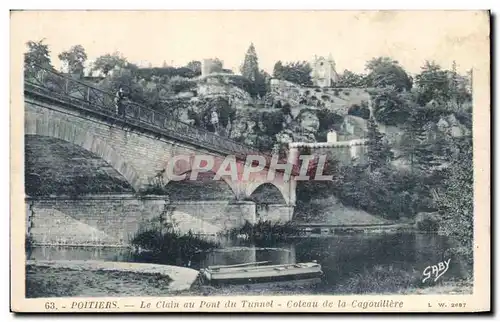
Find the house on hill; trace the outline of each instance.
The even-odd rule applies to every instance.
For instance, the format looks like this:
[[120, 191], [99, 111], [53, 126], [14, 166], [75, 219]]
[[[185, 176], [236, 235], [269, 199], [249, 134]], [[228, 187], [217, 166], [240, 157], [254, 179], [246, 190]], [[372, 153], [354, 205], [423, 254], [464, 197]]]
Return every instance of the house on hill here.
[[315, 56], [313, 63], [311, 65], [312, 69], [311, 76], [312, 81], [314, 86], [323, 87], [331, 87], [338, 81], [339, 77], [336, 71], [335, 66], [335, 62], [330, 54], [328, 58], [320, 56], [320, 57]]

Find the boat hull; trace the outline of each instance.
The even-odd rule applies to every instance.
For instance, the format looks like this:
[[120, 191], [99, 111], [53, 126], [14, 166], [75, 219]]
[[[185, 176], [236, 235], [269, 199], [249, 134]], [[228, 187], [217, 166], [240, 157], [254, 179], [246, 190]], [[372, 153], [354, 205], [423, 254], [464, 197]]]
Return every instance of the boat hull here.
[[278, 283], [287, 284], [281, 282], [292, 282], [305, 281], [314, 283], [320, 282], [322, 274], [320, 273], [306, 273], [302, 274], [291, 275], [275, 276], [269, 276], [246, 278], [243, 277], [239, 278], [230, 278], [212, 279], [208, 279], [205, 277], [201, 277], [204, 284], [215, 286], [219, 285], [254, 284], [263, 284]]
[[211, 267], [201, 270], [201, 277], [204, 284], [214, 285], [229, 284], [244, 284], [265, 283], [289, 281], [294, 281], [314, 279], [320, 279], [323, 273], [319, 264], [315, 263], [303, 263], [301, 264], [291, 264], [245, 267], [236, 267], [232, 266], [222, 267]]

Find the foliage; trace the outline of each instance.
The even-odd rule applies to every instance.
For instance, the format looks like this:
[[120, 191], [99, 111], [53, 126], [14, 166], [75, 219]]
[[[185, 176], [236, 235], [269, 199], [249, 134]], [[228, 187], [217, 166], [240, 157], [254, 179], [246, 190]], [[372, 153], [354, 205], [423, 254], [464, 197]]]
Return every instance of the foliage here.
[[444, 181], [442, 187], [438, 191], [436, 199], [436, 204], [440, 214], [442, 216], [440, 226], [446, 234], [458, 242], [460, 246], [456, 251], [464, 256], [471, 263], [473, 259], [473, 239], [474, 207], [474, 166], [473, 161], [472, 138], [469, 137], [455, 141], [455, 147], [458, 151], [454, 154], [452, 164], [447, 170], [447, 177]]
[[456, 106], [455, 110], [459, 110], [468, 102], [472, 100], [472, 93], [467, 89], [468, 79], [460, 75], [456, 71], [456, 65], [454, 62], [452, 71], [444, 70], [439, 65], [432, 61], [426, 61], [424, 65], [421, 68], [421, 73], [416, 76], [416, 84], [418, 87], [418, 102], [421, 106], [434, 101], [441, 105], [452, 103]]
[[197, 88], [197, 86], [196, 82], [188, 78], [177, 76], [175, 76], [170, 79], [169, 79], [168, 83], [166, 87], [170, 89], [175, 94], [177, 94], [181, 92], [184, 92], [193, 90]]
[[350, 206], [390, 219], [397, 219], [401, 216], [414, 216], [418, 211], [427, 210], [431, 202], [429, 194], [422, 189], [423, 183], [422, 178], [417, 175], [397, 170], [390, 165], [385, 166], [380, 168], [375, 171], [368, 171], [365, 165], [353, 165], [349, 166], [341, 167], [337, 176], [334, 176], [334, 183], [332, 186], [332, 193], [337, 196], [344, 205]]
[[198, 61], [192, 60], [194, 61], [190, 61], [185, 67], [193, 71], [196, 76], [197, 76], [201, 75], [201, 71], [202, 65], [200, 61]]
[[176, 76], [181, 77], [188, 78], [192, 78], [196, 76], [195, 72], [189, 68], [185, 67], [153, 67], [149, 68], [138, 68], [134, 74], [140, 79], [144, 79], [147, 81], [151, 81], [154, 77], [158, 77], [163, 84], [167, 83], [169, 79]]
[[253, 43], [251, 43], [245, 55], [244, 61], [240, 69], [241, 73], [242, 76], [248, 79], [252, 82], [256, 82], [257, 81], [259, 77], [260, 72], [259, 74], [258, 58]]
[[213, 58], [211, 62], [212, 62], [212, 67], [214, 72], [219, 72], [223, 71], [223, 61], [218, 58]]
[[335, 84], [336, 87], [362, 87], [366, 86], [366, 75], [361, 74], [357, 74], [353, 72], [346, 69], [339, 77], [336, 83]]
[[378, 122], [389, 125], [395, 125], [403, 123], [408, 117], [410, 111], [414, 106], [414, 102], [411, 97], [411, 93], [401, 93], [396, 88], [391, 86], [374, 90], [370, 92], [373, 108], [375, 118]]
[[427, 175], [431, 173], [435, 168], [440, 166], [447, 161], [447, 156], [449, 153], [449, 141], [446, 136], [440, 135], [436, 129], [428, 127], [433, 122], [437, 122], [441, 116], [446, 114], [439, 110], [433, 108], [423, 107], [412, 109], [408, 117], [402, 126], [404, 133], [402, 137], [402, 143], [400, 149], [404, 156], [410, 161], [411, 170], [419, 170], [423, 172]]
[[448, 79], [448, 75], [446, 71], [442, 70], [440, 66], [434, 62], [426, 61], [424, 65], [421, 68], [422, 70], [420, 74], [416, 76], [416, 84], [419, 89], [419, 102], [422, 106], [434, 99], [439, 100], [444, 100], [449, 99], [450, 89], [450, 83]]
[[24, 55], [24, 68], [31, 68], [35, 65], [48, 69], [53, 69], [51, 62], [50, 56], [50, 52], [47, 44], [44, 43], [45, 38], [37, 42], [33, 41], [29, 41], [26, 43], [28, 50]]
[[312, 68], [308, 62], [304, 61], [291, 62], [284, 64], [279, 60], [275, 65], [273, 71], [273, 76], [276, 78], [292, 82], [301, 85], [312, 85], [311, 76]]
[[247, 91], [253, 96], [258, 96], [262, 97], [266, 94], [268, 87], [266, 84], [266, 78], [270, 78], [266, 74], [259, 70], [258, 59], [253, 43], [251, 43], [245, 55], [244, 61], [240, 69], [242, 76], [250, 81], [252, 85]]
[[127, 60], [118, 52], [111, 54], [106, 54], [99, 57], [95, 60], [92, 67], [92, 71], [97, 71], [101, 72], [106, 76], [112, 70], [116, 67], [125, 68], [128, 64]]
[[164, 209], [160, 215], [153, 218], [145, 228], [140, 229], [133, 237], [130, 244], [137, 249], [146, 250], [149, 256], [155, 259], [156, 262], [176, 265], [188, 263], [195, 254], [200, 251], [212, 249], [218, 247], [218, 243], [206, 240], [196, 236], [190, 231], [186, 234], [180, 233], [176, 228], [176, 224], [172, 217], [174, 208], [167, 203]]
[[240, 228], [234, 228], [224, 233], [226, 235], [234, 238], [239, 235], [246, 235], [248, 239], [253, 242], [273, 242], [284, 241], [299, 235], [299, 230], [295, 223], [291, 222], [282, 223], [280, 222], [273, 222], [269, 220], [265, 220], [260, 219], [257, 223], [253, 224], [246, 220], [244, 225]]
[[370, 118], [368, 122], [368, 150], [367, 154], [368, 166], [371, 171], [379, 168], [385, 165], [392, 160], [393, 154], [391, 150], [386, 141], [383, 140], [383, 135], [379, 131], [376, 123], [375, 122], [374, 118]]
[[58, 58], [67, 66], [68, 73], [75, 74], [77, 73], [83, 75], [84, 68], [84, 64], [87, 59], [87, 55], [83, 46], [79, 45], [74, 45], [69, 50], [59, 53]]
[[319, 127], [316, 136], [317, 140], [320, 141], [326, 142], [327, 137], [327, 133], [332, 130], [339, 131], [341, 125], [343, 121], [343, 117], [340, 115], [326, 108], [323, 108], [316, 111], [317, 116], [319, 121]]
[[366, 80], [368, 85], [374, 87], [382, 87], [393, 86], [397, 91], [410, 90], [412, 87], [412, 79], [400, 65], [398, 62], [388, 57], [377, 57], [379, 58], [374, 58], [367, 62], [365, 68], [369, 72]]
[[225, 127], [230, 123], [234, 122], [236, 115], [236, 110], [231, 106], [226, 98], [220, 97], [216, 97], [207, 99], [203, 102], [204, 106], [203, 111], [199, 117], [204, 122], [204, 126], [207, 127], [210, 122], [210, 115], [211, 111], [215, 108], [217, 113], [218, 113], [219, 119], [220, 124]]
[[408, 270], [399, 268], [395, 265], [377, 265], [370, 270], [364, 269], [359, 273], [354, 273], [352, 277], [337, 285], [335, 291], [336, 294], [375, 294], [388, 293], [392, 294], [415, 287], [421, 287], [421, 273], [415, 270], [412, 272], [408, 272]]

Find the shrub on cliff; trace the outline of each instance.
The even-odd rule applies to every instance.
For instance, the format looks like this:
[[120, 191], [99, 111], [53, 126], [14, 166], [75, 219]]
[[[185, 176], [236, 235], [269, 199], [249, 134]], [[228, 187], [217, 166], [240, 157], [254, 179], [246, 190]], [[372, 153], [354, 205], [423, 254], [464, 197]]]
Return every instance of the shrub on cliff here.
[[175, 76], [168, 80], [167, 87], [171, 89], [173, 93], [177, 94], [181, 92], [191, 91], [192, 90], [196, 89], [197, 85], [196, 82], [188, 78], [177, 76]]

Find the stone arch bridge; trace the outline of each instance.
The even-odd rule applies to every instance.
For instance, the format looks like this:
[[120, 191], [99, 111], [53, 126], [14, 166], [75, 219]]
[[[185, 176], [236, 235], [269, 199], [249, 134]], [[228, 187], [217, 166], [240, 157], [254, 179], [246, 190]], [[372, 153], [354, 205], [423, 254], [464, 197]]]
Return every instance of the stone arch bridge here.
[[[283, 172], [277, 172], [274, 179], [269, 179], [269, 167], [253, 173], [247, 180], [242, 179], [242, 173], [253, 165], [245, 164], [245, 156], [259, 154], [251, 148], [215, 134], [171, 120], [167, 116], [128, 101], [125, 105], [125, 118], [116, 115], [112, 95], [84, 83], [41, 68], [33, 68], [26, 73], [24, 86], [25, 146], [25, 179], [28, 231], [38, 243], [95, 244], [125, 244], [144, 222], [160, 213], [166, 201], [165, 194], [176, 209], [184, 226], [200, 233], [212, 233], [242, 225], [246, 220], [253, 222], [259, 219], [285, 222], [291, 220], [295, 203], [295, 180], [283, 180]], [[234, 156], [237, 166], [238, 180], [230, 180], [226, 175], [214, 181], [215, 172], [201, 169], [200, 180], [172, 181], [166, 170], [171, 159], [180, 155], [196, 156], [201, 155], [214, 157], [217, 166], [228, 156]], [[175, 167], [177, 173], [200, 172], [193, 163], [188, 162]]]

